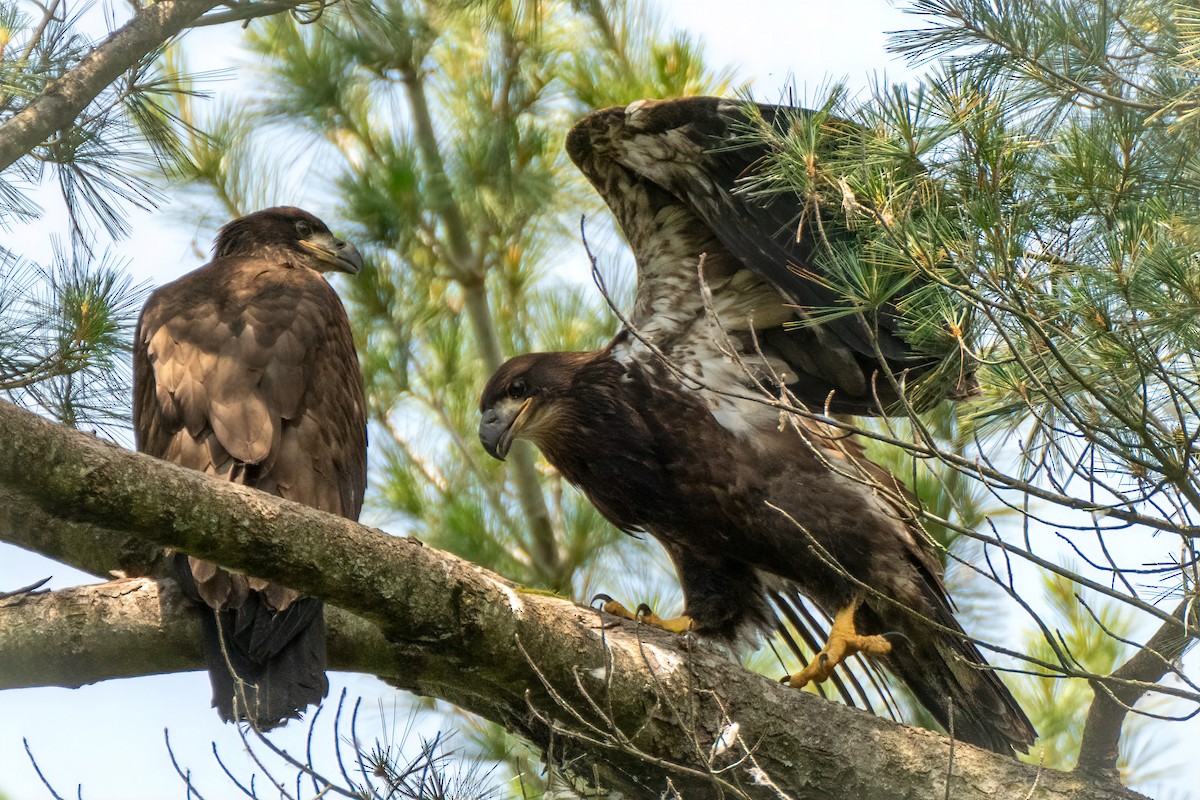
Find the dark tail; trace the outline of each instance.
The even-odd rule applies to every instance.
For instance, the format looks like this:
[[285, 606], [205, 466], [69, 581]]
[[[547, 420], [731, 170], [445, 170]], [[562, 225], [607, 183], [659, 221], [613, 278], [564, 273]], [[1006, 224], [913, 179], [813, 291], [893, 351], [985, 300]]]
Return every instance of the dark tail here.
[[204, 607], [204, 654], [213, 690], [212, 704], [224, 721], [250, 721], [264, 731], [300, 717], [307, 706], [319, 703], [329, 690], [325, 673], [327, 664], [323, 604], [315, 598], [302, 598], [280, 613], [267, 608], [258, 594], [251, 594], [239, 610], [219, 611]]
[[[1026, 752], [1037, 736], [1032, 724], [1009, 691], [972, 642], [922, 626], [913, 631], [915, 637], [893, 640], [893, 650], [883, 661], [913, 694], [915, 698], [948, 732], [952, 731], [956, 739], [999, 753]], [[958, 628], [952, 617], [947, 614], [951, 627]]]
[[281, 611], [272, 610], [259, 593], [251, 591], [238, 609], [215, 610], [201, 601], [185, 563], [177, 572], [185, 593], [200, 604], [203, 623], [203, 651], [213, 690], [212, 704], [224, 721], [250, 721], [260, 730], [269, 730], [301, 715], [308, 706], [319, 703], [328, 692], [326, 641], [322, 602], [315, 598], [300, 598]]

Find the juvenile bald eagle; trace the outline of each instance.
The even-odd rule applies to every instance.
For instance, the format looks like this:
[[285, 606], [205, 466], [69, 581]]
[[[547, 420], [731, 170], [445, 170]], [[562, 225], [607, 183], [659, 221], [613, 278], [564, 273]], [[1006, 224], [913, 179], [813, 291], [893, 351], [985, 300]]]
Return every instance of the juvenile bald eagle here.
[[[360, 271], [363, 261], [354, 246], [334, 237], [322, 221], [297, 207], [270, 208], [229, 222], [217, 235], [212, 262], [153, 292], [142, 311], [135, 338], [134, 419], [138, 449], [162, 459], [355, 520], [365, 495], [367, 445], [364, 389], [347, 315], [324, 273]], [[204, 607], [204, 651], [213, 689], [213, 703], [223, 720], [248, 720], [265, 730], [297, 717], [308, 705], [319, 703], [327, 692], [325, 635], [322, 604], [291, 589], [177, 553], [174, 566], [185, 592]]]
[[[810, 307], [836, 305], [834, 293], [815, 276], [810, 231], [795, 232], [800, 209], [782, 199], [756, 201], [734, 191], [764, 155], [762, 147], [730, 146], [733, 128], [745, 122], [748, 106], [711, 97], [642, 102], [590, 114], [569, 133], [567, 151], [611, 208], [636, 257], [639, 273], [634, 309], [613, 341], [600, 351], [526, 354], [509, 360], [493, 374], [482, 394], [480, 438], [488, 452], [502, 460], [514, 439], [527, 439], [620, 530], [653, 534], [676, 566], [685, 599], [685, 616], [677, 620], [650, 619], [674, 631], [689, 630], [732, 643], [777, 624], [770, 601], [801, 592], [834, 619], [824, 651], [789, 681], [796, 686], [826, 679], [842, 657], [858, 652], [887, 667], [940, 723], [949, 727], [951, 705], [958, 738], [998, 752], [1024, 751], [1036, 735], [1024, 713], [958, 625], [942, 582], [942, 564], [906, 509], [902, 487], [887, 471], [866, 459], [860, 446], [831, 427], [762, 402], [761, 381], [783, 383], [804, 402], [843, 413], [879, 413], [872, 383], [887, 394], [887, 383], [873, 380], [882, 353], [894, 370], [923, 368], [930, 357], [913, 352], [885, 318], [872, 331], [858, 315], [841, 316], [813, 329], [790, 325]], [[717, 321], [707, 312], [697, 273], [700, 254]], [[774, 125], [789, 125], [787, 116], [772, 106], [753, 109]], [[628, 616], [621, 605], [609, 602], [605, 609]]]

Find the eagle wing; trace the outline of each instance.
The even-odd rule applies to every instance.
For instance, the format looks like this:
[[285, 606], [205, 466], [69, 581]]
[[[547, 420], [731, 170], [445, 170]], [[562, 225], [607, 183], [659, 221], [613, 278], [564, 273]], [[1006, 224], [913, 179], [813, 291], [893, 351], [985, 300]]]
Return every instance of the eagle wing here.
[[355, 520], [360, 513], [366, 484], [365, 400], [350, 326], [341, 303], [324, 279], [311, 270], [278, 268], [254, 258], [238, 258], [238, 264], [214, 263], [156, 291], [146, 304], [136, 333], [134, 418], [139, 449], [161, 458]]
[[[707, 97], [642, 102], [594, 113], [575, 126], [568, 138], [568, 152], [613, 211], [638, 260], [638, 287], [629, 327], [671, 357], [672, 362], [697, 378], [712, 370], [696, 362], [728, 360], [727, 346], [715, 351], [712, 343], [728, 337], [754, 375], [738, 375], [739, 383], [784, 383], [803, 402], [839, 413], [876, 414], [896, 399], [886, 381], [875, 381], [882, 355], [892, 370], [910, 369], [919, 373], [937, 360], [912, 351], [898, 333], [894, 316], [882, 312], [869, 328], [858, 314], [838, 316], [815, 325], [805, 323], [809, 310], [846, 305], [822, 278], [814, 261], [815, 243], [822, 234], [796, 197], [784, 194], [761, 196], [745, 190], [769, 155], [766, 146], [745, 135], [755, 120], [784, 131], [804, 111]], [[700, 289], [698, 266], [703, 253], [703, 278], [711, 296], [710, 310]], [[713, 311], [723, 331], [714, 337], [709, 311]]]

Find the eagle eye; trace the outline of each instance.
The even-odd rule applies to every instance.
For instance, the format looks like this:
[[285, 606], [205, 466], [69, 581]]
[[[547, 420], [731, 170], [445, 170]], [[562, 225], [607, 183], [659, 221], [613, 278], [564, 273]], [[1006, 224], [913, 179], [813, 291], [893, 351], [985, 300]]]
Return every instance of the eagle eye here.
[[508, 396], [513, 399], [523, 399], [528, 393], [528, 387], [526, 383], [523, 379], [518, 378], [508, 385]]
[[307, 238], [313, 233], [313, 229], [310, 223], [305, 220], [298, 220], [295, 224], [295, 228], [298, 234], [303, 238]]

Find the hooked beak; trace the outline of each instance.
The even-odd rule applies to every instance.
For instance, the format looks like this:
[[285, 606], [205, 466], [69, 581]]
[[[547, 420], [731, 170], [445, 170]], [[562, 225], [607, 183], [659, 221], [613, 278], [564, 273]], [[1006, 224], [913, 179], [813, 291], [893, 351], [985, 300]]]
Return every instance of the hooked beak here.
[[340, 271], [355, 275], [363, 268], [363, 260], [361, 255], [353, 245], [328, 233], [315, 234], [307, 239], [299, 240], [301, 245], [315, 254], [324, 262], [329, 265], [324, 271]]
[[528, 417], [528, 410], [532, 403], [532, 398], [527, 398], [518, 405], [514, 402], [507, 403], [500, 411], [495, 407], [487, 409], [482, 416], [479, 429], [479, 438], [485, 450], [496, 459], [504, 461], [515, 437], [519, 434]]

